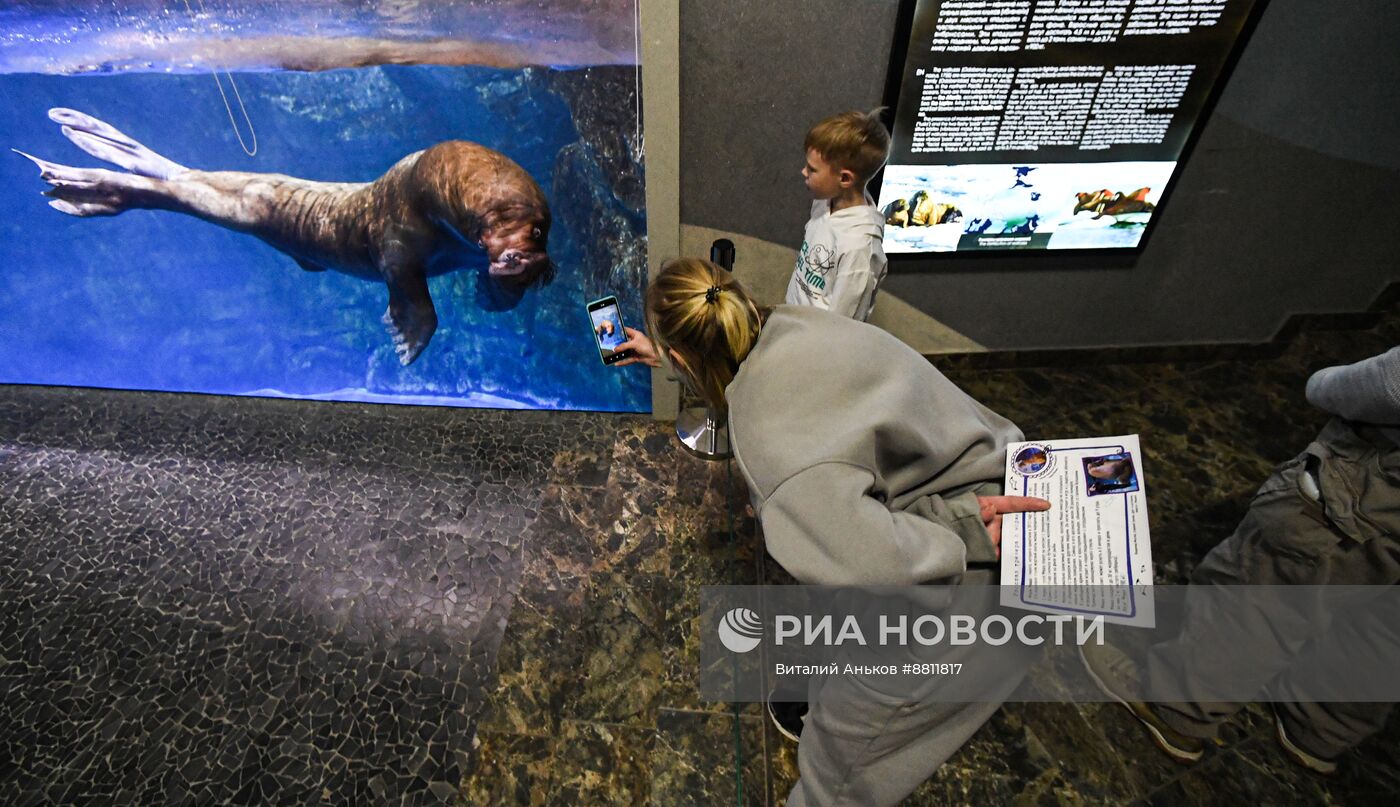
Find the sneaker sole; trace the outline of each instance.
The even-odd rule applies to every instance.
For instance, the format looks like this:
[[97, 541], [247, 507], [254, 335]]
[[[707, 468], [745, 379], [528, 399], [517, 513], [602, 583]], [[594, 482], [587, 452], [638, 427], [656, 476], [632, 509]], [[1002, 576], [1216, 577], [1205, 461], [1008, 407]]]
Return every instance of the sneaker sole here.
[[1277, 740], [1287, 756], [1298, 765], [1314, 773], [1324, 776], [1336, 774], [1337, 764], [1320, 758], [1306, 752], [1291, 741], [1286, 734], [1281, 718], [1275, 710], [1274, 717]]
[[1084, 657], [1083, 649], [1081, 645], [1079, 653], [1083, 667], [1100, 690], [1125, 709], [1137, 722], [1148, 730], [1156, 746], [1166, 755], [1178, 764], [1189, 765], [1198, 761], [1205, 755], [1203, 751], [1192, 752], [1183, 750], [1171, 744], [1157, 728], [1140, 717], [1128, 702], [1123, 699], [1110, 689], [1097, 675]]
[[773, 711], [769, 703], [765, 703], [765, 711], [770, 719], [770, 723], [774, 726], [779, 734], [793, 743], [800, 743], [800, 737], [794, 734], [782, 725]]

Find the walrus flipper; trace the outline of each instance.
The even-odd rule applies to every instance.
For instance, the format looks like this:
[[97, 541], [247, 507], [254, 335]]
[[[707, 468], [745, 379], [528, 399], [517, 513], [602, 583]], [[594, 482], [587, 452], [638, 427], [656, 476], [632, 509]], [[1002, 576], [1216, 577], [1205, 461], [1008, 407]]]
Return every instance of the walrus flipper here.
[[64, 135], [88, 154], [132, 172], [128, 174], [102, 169], [78, 168], [45, 161], [23, 152], [15, 151], [35, 163], [41, 169], [41, 178], [54, 187], [45, 194], [53, 198], [49, 206], [69, 215], [84, 217], [116, 215], [133, 206], [134, 197], [152, 188], [151, 180], [138, 178], [168, 179], [188, 169], [157, 154], [106, 123], [71, 109], [55, 108], [49, 111], [50, 119], [60, 124]]
[[138, 175], [162, 179], [169, 179], [189, 169], [160, 155], [108, 124], [72, 109], [54, 108], [49, 111], [49, 118], [60, 125], [62, 133], [82, 150], [99, 159], [112, 163]]
[[130, 176], [103, 169], [77, 168], [50, 162], [18, 150], [12, 150], [33, 162], [40, 168], [42, 179], [54, 187], [43, 194], [54, 199], [48, 203], [53, 208], [69, 215], [84, 217], [115, 215], [127, 209], [126, 180]]
[[395, 349], [401, 364], [406, 366], [412, 363], [427, 345], [436, 329], [438, 320], [428, 287], [424, 271], [398, 267], [385, 270], [386, 281], [389, 291], [389, 305], [383, 317], [383, 321], [393, 338]]

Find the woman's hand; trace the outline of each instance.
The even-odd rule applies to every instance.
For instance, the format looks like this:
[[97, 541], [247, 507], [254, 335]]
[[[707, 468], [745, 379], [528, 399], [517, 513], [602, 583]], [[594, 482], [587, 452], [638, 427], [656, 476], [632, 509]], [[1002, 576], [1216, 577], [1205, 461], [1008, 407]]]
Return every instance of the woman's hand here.
[[628, 350], [633, 351], [633, 355], [619, 361], [613, 366], [624, 366], [640, 362], [654, 368], [662, 365], [653, 343], [645, 333], [632, 328], [624, 326], [623, 330], [628, 337], [627, 341], [620, 344], [615, 348], [616, 353]]
[[1001, 555], [1001, 537], [1002, 515], [1010, 513], [1033, 512], [1045, 511], [1051, 508], [1051, 503], [1047, 500], [1034, 497], [1000, 495], [1002, 496], [977, 496], [980, 508], [980, 514], [997, 554], [998, 559]]

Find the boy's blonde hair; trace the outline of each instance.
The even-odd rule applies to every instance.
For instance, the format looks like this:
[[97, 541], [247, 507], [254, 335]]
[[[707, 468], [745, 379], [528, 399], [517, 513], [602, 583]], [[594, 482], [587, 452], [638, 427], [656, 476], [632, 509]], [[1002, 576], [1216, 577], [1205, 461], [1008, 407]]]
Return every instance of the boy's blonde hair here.
[[679, 258], [667, 262], [648, 287], [646, 304], [648, 331], [660, 354], [671, 364], [670, 351], [674, 350], [682, 362], [672, 365], [695, 391], [721, 416], [726, 410], [725, 390], [756, 342], [768, 309], [758, 306], [744, 286], [727, 271], [710, 261], [697, 258]]
[[882, 108], [878, 108], [867, 113], [852, 111], [841, 113], [822, 120], [811, 128], [805, 137], [804, 152], [815, 149], [824, 160], [838, 169], [847, 169], [853, 172], [862, 186], [869, 181], [888, 159], [890, 147], [890, 134], [879, 118]]

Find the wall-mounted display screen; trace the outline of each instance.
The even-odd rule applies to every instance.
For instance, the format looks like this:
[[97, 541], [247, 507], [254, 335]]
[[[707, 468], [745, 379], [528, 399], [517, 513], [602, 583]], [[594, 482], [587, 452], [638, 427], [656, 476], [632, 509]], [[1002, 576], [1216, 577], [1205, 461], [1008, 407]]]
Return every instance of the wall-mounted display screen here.
[[879, 204], [886, 218], [884, 249], [889, 254], [1003, 250], [1134, 249], [1146, 239], [1180, 164], [1247, 30], [1266, 0], [920, 0], [904, 3], [899, 46], [907, 46], [897, 91], [891, 156], [879, 190]]

